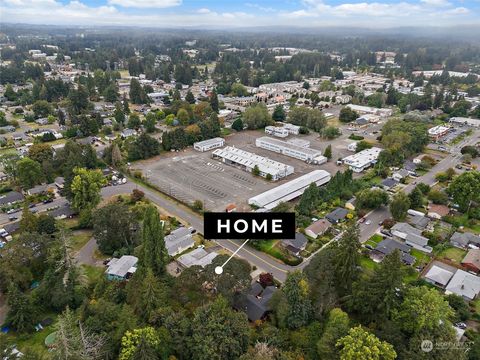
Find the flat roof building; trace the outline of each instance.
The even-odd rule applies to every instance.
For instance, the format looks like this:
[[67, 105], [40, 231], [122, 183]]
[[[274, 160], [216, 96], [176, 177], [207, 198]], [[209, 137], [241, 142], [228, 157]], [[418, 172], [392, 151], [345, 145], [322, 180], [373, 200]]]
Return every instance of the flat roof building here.
[[319, 163], [319, 164], [324, 163], [328, 160], [322, 155], [322, 153], [320, 150], [312, 149], [308, 147], [297, 146], [294, 142], [289, 141], [285, 141], [273, 138], [267, 137], [261, 137], [256, 139], [256, 146], [264, 149], [279, 153], [308, 162]]
[[134, 256], [129, 255], [125, 255], [120, 258], [113, 258], [109, 261], [108, 265], [106, 272], [108, 280], [126, 280], [131, 274], [135, 273], [137, 264], [138, 262], [138, 258]]
[[428, 129], [428, 133], [430, 138], [436, 141], [448, 133], [450, 129], [451, 128], [439, 125]]
[[192, 230], [188, 228], [184, 227], [180, 227], [170, 232], [172, 233], [168, 234], [170, 235], [165, 236], [165, 245], [170, 256], [174, 256], [179, 254], [188, 249], [194, 246], [194, 241], [192, 237]]
[[352, 155], [343, 158], [343, 163], [349, 166], [351, 170], [358, 173], [361, 172], [372, 165], [375, 164], [382, 149], [377, 147], [372, 147], [372, 148], [364, 150]]
[[217, 149], [212, 152], [212, 157], [215, 159], [219, 159], [226, 164], [236, 166], [248, 172], [252, 172], [255, 167], [257, 167], [259, 171], [259, 175], [263, 177], [271, 176], [272, 180], [278, 180], [294, 173], [294, 167], [246, 151], [230, 146], [228, 146], [222, 149]]
[[265, 133], [268, 135], [276, 136], [277, 137], [284, 138], [288, 136], [289, 135], [289, 131], [285, 128], [284, 127], [266, 126], [265, 129]]
[[330, 181], [331, 177], [327, 171], [321, 170], [316, 170], [267, 191], [251, 198], [248, 201], [249, 204], [262, 208], [271, 209], [278, 205], [280, 202], [287, 202], [301, 196], [307, 187], [312, 183], [314, 183], [318, 186], [324, 185]]
[[195, 265], [203, 267], [210, 264], [213, 260], [218, 254], [214, 252], [209, 253], [202, 248], [198, 248], [190, 252], [179, 257], [177, 261], [180, 265], [186, 268], [190, 267]]
[[477, 127], [480, 127], [480, 120], [478, 119], [469, 118], [463, 117], [453, 117], [448, 120], [452, 123]]
[[284, 123], [283, 127], [285, 130], [286, 128], [288, 132], [293, 135], [298, 135], [300, 132], [300, 126], [299, 126], [292, 124], [288, 123]]
[[208, 151], [212, 149], [222, 147], [226, 144], [224, 139], [220, 137], [215, 137], [217, 138], [214, 138], [194, 143], [194, 149], [198, 151], [203, 152]]
[[393, 114], [393, 110], [388, 108], [377, 108], [365, 106], [350, 104], [346, 105], [346, 106], [355, 111], [361, 114], [371, 114], [378, 115], [382, 117], [385, 117], [390, 116]]

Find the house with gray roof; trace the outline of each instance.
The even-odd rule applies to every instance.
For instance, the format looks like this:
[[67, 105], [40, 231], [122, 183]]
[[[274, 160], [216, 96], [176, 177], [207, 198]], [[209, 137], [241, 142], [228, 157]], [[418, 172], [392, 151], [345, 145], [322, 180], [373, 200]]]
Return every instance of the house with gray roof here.
[[304, 250], [305, 249], [308, 242], [308, 240], [305, 235], [302, 234], [297, 232], [296, 234], [295, 232], [295, 239], [286, 239], [281, 241], [281, 245], [293, 254], [298, 256], [300, 252]]
[[237, 310], [245, 312], [249, 320], [253, 322], [255, 321], [264, 319], [267, 315], [272, 309], [269, 303], [273, 295], [278, 289], [274, 286], [268, 286], [264, 288], [258, 283], [254, 283], [247, 294], [238, 294], [236, 299], [234, 303], [234, 306]]
[[430, 221], [430, 220], [428, 217], [419, 215], [408, 216], [408, 222], [416, 228], [423, 231], [429, 225]]
[[190, 252], [179, 257], [177, 261], [182, 267], [187, 268], [193, 266], [199, 266], [204, 267], [207, 265], [209, 265], [218, 254], [215, 252], [208, 252], [202, 248], [198, 248]]
[[405, 241], [405, 245], [406, 244], [414, 248], [427, 253], [431, 253], [433, 249], [428, 245], [428, 238], [421, 235], [422, 231], [406, 223], [401, 222], [395, 224], [391, 229], [391, 234], [396, 238]]
[[120, 258], [115, 258], [111, 259], [107, 265], [106, 273], [109, 280], [125, 280], [129, 278], [136, 271], [136, 267], [138, 262], [138, 258], [134, 256], [129, 255], [125, 255]]
[[474, 275], [465, 271], [461, 270], [457, 270], [451, 279], [446, 288], [446, 294], [454, 293], [462, 297], [468, 301], [472, 300], [476, 298], [480, 291], [480, 277]]
[[454, 276], [455, 268], [450, 269], [445, 266], [433, 265], [425, 275], [424, 279], [428, 282], [439, 287], [444, 288], [446, 287], [450, 280]]
[[170, 232], [172, 233], [168, 234], [170, 235], [165, 236], [165, 244], [169, 255], [173, 256], [177, 255], [190, 248], [194, 246], [194, 241], [192, 237], [192, 229], [184, 227], [180, 227]]
[[450, 243], [454, 246], [460, 248], [467, 248], [469, 244], [480, 247], [480, 237], [471, 233], [467, 232], [463, 233], [459, 232], [455, 232], [451, 237], [450, 239]]

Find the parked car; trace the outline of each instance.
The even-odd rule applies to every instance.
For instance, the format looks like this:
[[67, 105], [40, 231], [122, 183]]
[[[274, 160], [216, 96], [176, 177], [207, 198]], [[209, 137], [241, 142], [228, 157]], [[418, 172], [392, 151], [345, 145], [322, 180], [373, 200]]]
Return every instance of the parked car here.
[[461, 322], [457, 323], [456, 322], [455, 326], [461, 329], [466, 329], [467, 327], [467, 325], [465, 323]]
[[16, 216], [11, 216], [7, 219], [9, 219], [9, 221], [14, 221], [18, 219]]

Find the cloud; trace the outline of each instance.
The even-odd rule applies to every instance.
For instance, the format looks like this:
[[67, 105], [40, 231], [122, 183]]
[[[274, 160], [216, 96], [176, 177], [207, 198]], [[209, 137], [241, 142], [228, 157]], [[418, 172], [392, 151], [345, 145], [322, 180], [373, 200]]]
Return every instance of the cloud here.
[[[221, 5], [195, 8], [185, 7], [167, 8], [180, 5], [182, 0], [107, 0], [106, 5], [99, 6], [89, 5], [77, 0], [64, 3], [59, 0], [0, 0], [0, 10], [2, 21], [39, 24], [78, 25], [117, 25], [179, 28], [180, 27], [214, 27], [281, 26], [315, 27], [320, 26], [348, 26], [381, 27], [442, 25], [447, 26], [478, 21], [478, 10], [467, 5], [463, 7], [455, 7], [444, 0], [404, 0], [396, 3], [376, 1], [346, 2], [330, 6], [321, 0], [302, 0], [298, 8], [291, 11], [266, 8], [262, 11], [261, 6], [254, 3], [246, 3], [241, 12], [232, 7], [227, 13]], [[135, 4], [136, 10], [128, 9], [129, 4]], [[201, 5], [207, 2], [195, 2]], [[240, 2], [238, 8], [242, 8]], [[151, 8], [156, 5], [157, 9]]]
[[444, 7], [453, 5], [448, 1], [446, 0], [421, 0], [421, 3], [434, 7]]
[[178, 6], [182, 4], [182, 0], [108, 0], [108, 3], [112, 5], [118, 5], [123, 7], [134, 8], [166, 8]]
[[252, 3], [245, 3], [246, 6], [252, 8], [254, 8], [263, 12], [271, 13], [276, 12], [277, 12], [277, 10], [271, 7], [265, 7], [258, 4]]

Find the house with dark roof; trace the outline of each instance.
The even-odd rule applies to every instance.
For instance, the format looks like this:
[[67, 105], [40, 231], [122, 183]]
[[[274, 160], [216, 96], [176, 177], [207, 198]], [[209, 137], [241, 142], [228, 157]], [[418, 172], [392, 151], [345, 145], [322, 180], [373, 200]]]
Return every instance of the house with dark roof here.
[[245, 312], [247, 316], [250, 321], [256, 321], [264, 319], [272, 309], [269, 303], [273, 295], [278, 289], [274, 286], [268, 286], [264, 289], [260, 283], [254, 283], [251, 287], [247, 294], [238, 294], [234, 302], [234, 306], [237, 310]]
[[286, 239], [281, 241], [281, 245], [285, 248], [291, 253], [297, 256], [299, 255], [299, 253], [305, 249], [308, 242], [308, 240], [305, 235], [302, 234], [297, 232], [296, 234], [295, 232], [295, 239]]
[[417, 166], [414, 162], [407, 160], [404, 164], [404, 169], [408, 171], [410, 175], [416, 176], [417, 175], [416, 170], [417, 170]]
[[337, 207], [336, 209], [326, 215], [325, 217], [329, 222], [333, 224], [337, 224], [345, 219], [349, 211], [343, 208]]
[[71, 208], [69, 203], [59, 207], [55, 209], [48, 212], [48, 214], [58, 220], [58, 219], [62, 219], [71, 218], [76, 214], [76, 211]]
[[23, 194], [19, 193], [21, 192], [14, 191], [10, 191], [12, 192], [9, 192], [0, 196], [0, 206], [9, 205], [10, 205], [23, 200], [24, 198]]
[[411, 248], [405, 244], [397, 241], [393, 239], [385, 239], [378, 243], [376, 247], [370, 254], [370, 256], [374, 261], [379, 262], [383, 261], [384, 257], [392, 253], [396, 250], [399, 250], [401, 257], [403, 263], [407, 265], [412, 265], [415, 263], [415, 259], [410, 253]]
[[480, 249], [470, 249], [460, 264], [470, 271], [472, 271], [478, 273], [480, 272]]
[[471, 244], [480, 247], [480, 237], [471, 233], [467, 232], [463, 233], [459, 232], [455, 232], [451, 237], [450, 239], [450, 243], [454, 246], [460, 248], [466, 248]]
[[394, 188], [398, 185], [398, 181], [397, 181], [392, 178], [386, 178], [388, 179], [384, 179], [381, 183], [382, 188], [385, 190], [390, 190]]

